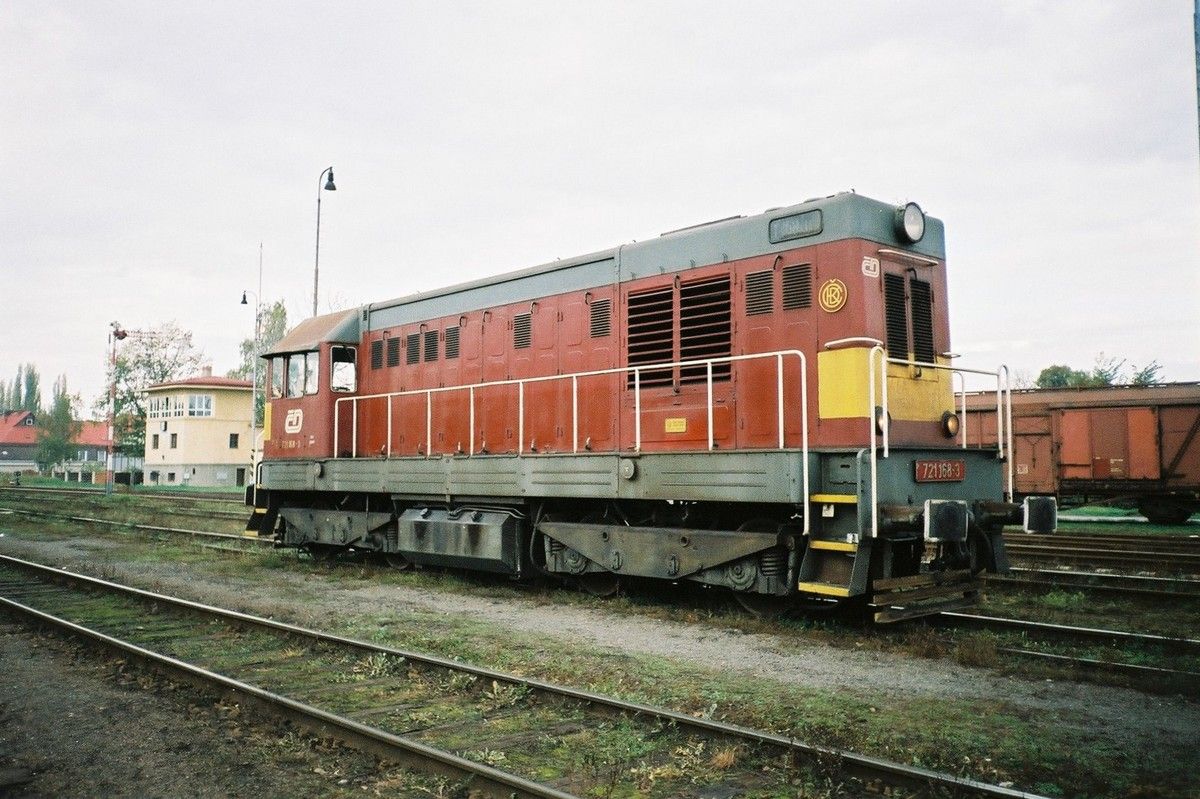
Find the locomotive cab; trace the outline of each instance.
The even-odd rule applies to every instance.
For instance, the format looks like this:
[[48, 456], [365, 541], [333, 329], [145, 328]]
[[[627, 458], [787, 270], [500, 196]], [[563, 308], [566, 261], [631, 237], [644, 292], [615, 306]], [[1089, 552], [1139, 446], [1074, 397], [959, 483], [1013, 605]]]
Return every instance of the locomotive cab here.
[[357, 360], [358, 338], [357, 310], [318, 317], [302, 322], [264, 356], [269, 365], [268, 397], [264, 417], [264, 459], [292, 458], [319, 459], [334, 457], [334, 415], [348, 413], [337, 400], [357, 393]]

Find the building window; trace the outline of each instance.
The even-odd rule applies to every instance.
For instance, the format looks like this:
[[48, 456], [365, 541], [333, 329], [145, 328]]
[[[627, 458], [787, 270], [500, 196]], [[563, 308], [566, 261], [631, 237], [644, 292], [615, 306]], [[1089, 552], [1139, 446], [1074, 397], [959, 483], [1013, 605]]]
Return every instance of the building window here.
[[237, 449], [239, 445], [239, 434], [235, 433], [231, 433], [229, 436], [229, 449]]
[[176, 417], [183, 417], [185, 408], [182, 398], [177, 397], [172, 400], [168, 400], [172, 403], [172, 415]]
[[193, 417], [211, 417], [213, 414], [213, 399], [211, 395], [197, 395], [193, 394], [188, 396], [188, 416]]
[[175, 482], [175, 476], [176, 476], [174, 472], [168, 472], [167, 475], [167, 482], [171, 482], [171, 483]]
[[152, 444], [151, 449], [158, 449], [160, 445], [160, 438], [159, 434], [152, 434]]
[[171, 449], [176, 449], [178, 442], [178, 433], [170, 433], [170, 443], [169, 445]]

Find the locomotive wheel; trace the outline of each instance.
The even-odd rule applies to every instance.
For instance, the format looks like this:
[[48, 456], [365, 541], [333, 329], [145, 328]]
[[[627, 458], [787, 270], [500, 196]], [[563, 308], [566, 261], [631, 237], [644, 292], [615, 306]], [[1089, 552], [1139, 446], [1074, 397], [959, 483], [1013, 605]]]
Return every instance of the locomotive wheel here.
[[606, 571], [602, 572], [588, 572], [575, 578], [580, 588], [587, 593], [595, 597], [606, 598], [616, 595], [620, 588], [620, 579], [618, 575], [612, 572]]
[[733, 596], [741, 607], [753, 616], [760, 618], [774, 618], [784, 615], [791, 607], [790, 597], [756, 593], [734, 592]]
[[413, 564], [409, 561], [400, 553], [385, 553], [381, 556], [385, 565], [394, 569], [403, 571], [411, 569]]

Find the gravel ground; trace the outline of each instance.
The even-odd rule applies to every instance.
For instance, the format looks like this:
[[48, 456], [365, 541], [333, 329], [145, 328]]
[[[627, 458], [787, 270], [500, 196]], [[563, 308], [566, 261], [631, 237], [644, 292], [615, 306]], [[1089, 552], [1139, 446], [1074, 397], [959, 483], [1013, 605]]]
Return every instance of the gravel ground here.
[[[1144, 694], [1135, 690], [1064, 681], [1039, 681], [1001, 675], [991, 670], [969, 668], [950, 660], [921, 659], [885, 653], [851, 651], [801, 639], [782, 640], [775, 636], [624, 615], [616, 617], [601, 610], [565, 604], [548, 605], [531, 600], [499, 600], [392, 585], [353, 584], [325, 579], [319, 572], [303, 575], [280, 571], [263, 580], [216, 578], [178, 563], [107, 564], [109, 573], [206, 602], [281, 617], [319, 627], [323, 620], [352, 608], [386, 609], [400, 612], [416, 610], [486, 622], [490, 626], [616, 651], [657, 655], [708, 669], [739, 672], [753, 678], [860, 695], [873, 701], [924, 696], [993, 702], [998, 698], [1026, 713], [1047, 715], [1056, 725], [1079, 728], [1118, 748], [1150, 739], [1165, 747], [1191, 747], [1200, 724], [1200, 702], [1179, 697]], [[79, 567], [101, 542], [22, 541], [0, 537], [0, 552]], [[280, 597], [301, 593], [306, 599], [302, 612], [280, 602]]]

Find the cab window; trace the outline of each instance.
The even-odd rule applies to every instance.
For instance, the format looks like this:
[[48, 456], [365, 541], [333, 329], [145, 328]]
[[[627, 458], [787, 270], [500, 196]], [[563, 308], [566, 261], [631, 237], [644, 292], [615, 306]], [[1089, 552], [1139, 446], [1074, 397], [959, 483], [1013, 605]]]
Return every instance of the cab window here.
[[286, 397], [297, 397], [302, 395], [304, 384], [304, 358], [303, 354], [291, 354], [287, 360], [287, 370], [286, 393]]
[[331, 346], [331, 366], [330, 387], [332, 392], [352, 393], [356, 391], [356, 349], [352, 347], [340, 346]]
[[271, 398], [281, 398], [283, 395], [285, 366], [284, 365], [285, 359], [281, 357], [276, 357], [271, 359], [270, 366], [271, 381], [270, 386]]
[[305, 395], [312, 395], [318, 393], [319, 385], [319, 352], [310, 352], [299, 356], [293, 357], [303, 358], [305, 367], [304, 388]]

